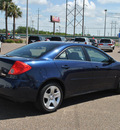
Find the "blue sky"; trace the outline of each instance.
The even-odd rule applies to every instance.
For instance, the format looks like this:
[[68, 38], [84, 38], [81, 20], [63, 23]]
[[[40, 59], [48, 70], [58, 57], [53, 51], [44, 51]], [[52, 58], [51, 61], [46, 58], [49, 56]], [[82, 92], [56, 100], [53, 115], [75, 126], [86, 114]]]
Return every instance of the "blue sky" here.
[[[120, 13], [120, 0], [85, 0], [85, 5], [86, 3], [85, 10], [85, 33], [89, 33], [92, 35], [101, 35], [102, 37], [104, 30], [103, 31], [104, 25], [104, 18], [105, 14], [104, 10], [107, 9], [107, 35], [110, 35], [111, 33], [111, 23], [117, 22], [116, 27], [117, 27], [116, 32], [117, 33], [118, 33], [120, 26], [120, 18], [114, 18], [115, 16], [114, 14], [111, 19], [108, 14], [111, 13]], [[29, 26], [32, 27], [32, 26], [37, 29], [38, 8], [40, 11], [40, 18], [39, 20], [40, 26], [39, 30], [51, 31], [53, 30], [52, 27], [53, 27], [52, 23], [49, 22], [50, 16], [51, 15], [57, 16], [60, 17], [61, 21], [60, 23], [56, 23], [56, 31], [58, 31], [60, 27], [60, 31], [63, 32], [65, 31], [65, 6], [66, 0], [28, 0], [29, 4]], [[25, 26], [26, 24], [26, 0], [13, 0], [21, 9], [23, 13], [23, 14], [22, 18], [18, 18], [16, 21], [16, 28], [19, 26]], [[2, 12], [1, 14], [0, 12], [1, 18], [1, 23], [0, 28], [4, 28], [4, 12]], [[68, 0], [70, 6], [69, 7], [70, 10], [72, 10], [74, 6], [74, 0]], [[12, 20], [13, 19], [9, 18], [9, 23], [8, 27], [10, 31], [12, 28]], [[79, 4], [79, 9], [81, 9], [83, 0], [77, 0], [78, 6]], [[76, 33], [81, 33], [81, 26], [77, 26], [76, 29]], [[73, 27], [71, 26], [69, 26], [68, 33], [73, 33]], [[115, 34], [115, 24], [113, 24], [112, 34]], [[73, 20], [73, 16], [69, 16], [69, 20]], [[77, 19], [80, 20], [81, 20], [81, 16], [78, 16]]]

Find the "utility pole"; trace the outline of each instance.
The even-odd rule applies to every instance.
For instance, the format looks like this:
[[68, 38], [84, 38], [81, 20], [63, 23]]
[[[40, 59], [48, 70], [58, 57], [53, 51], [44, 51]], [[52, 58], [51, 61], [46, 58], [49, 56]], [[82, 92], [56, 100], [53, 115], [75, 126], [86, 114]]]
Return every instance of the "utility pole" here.
[[112, 37], [112, 33], [113, 25], [113, 20], [111, 23], [111, 35]]
[[59, 28], [59, 34], [61, 30], [61, 29], [60, 25]]
[[83, 0], [83, 13], [82, 18], [83, 16], [82, 21], [82, 36], [84, 36], [84, 14], [85, 4], [85, 0]]
[[73, 34], [75, 37], [75, 33], [76, 23], [76, 0], [75, 0], [75, 4], [74, 13], [74, 30]]
[[37, 25], [38, 35], [39, 33], [39, 8], [38, 10], [38, 27]]
[[116, 35], [116, 28], [117, 22], [115, 20], [115, 37]]
[[68, 6], [68, 0], [66, 0], [66, 19], [65, 32], [65, 38], [67, 35], [67, 20], [68, 22], [67, 15], [68, 17], [67, 12], [68, 8], [67, 10]]
[[105, 11], [105, 17], [104, 30], [104, 38], [106, 35], [106, 15], [107, 9], [103, 10]]
[[26, 44], [28, 44], [28, 0], [26, 2]]
[[33, 19], [32, 22], [32, 33], [33, 33], [34, 21]]

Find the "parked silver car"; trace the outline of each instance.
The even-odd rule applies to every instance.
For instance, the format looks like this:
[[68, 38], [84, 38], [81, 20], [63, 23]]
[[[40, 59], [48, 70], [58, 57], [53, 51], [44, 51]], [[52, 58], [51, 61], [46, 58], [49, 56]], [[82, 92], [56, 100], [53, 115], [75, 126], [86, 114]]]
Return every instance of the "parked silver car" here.
[[106, 51], [111, 51], [112, 52], [114, 50], [115, 46], [112, 39], [106, 39], [104, 38], [100, 40], [98, 46], [98, 48], [103, 50]]
[[92, 45], [92, 44], [88, 38], [84, 37], [76, 37], [74, 41], [76, 43], [84, 44], [91, 45]]

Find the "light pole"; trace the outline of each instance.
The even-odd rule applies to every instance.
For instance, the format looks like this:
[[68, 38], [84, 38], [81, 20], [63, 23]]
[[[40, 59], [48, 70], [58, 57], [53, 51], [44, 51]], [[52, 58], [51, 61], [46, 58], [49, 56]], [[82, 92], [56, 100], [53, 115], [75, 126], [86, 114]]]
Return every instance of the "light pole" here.
[[105, 11], [105, 17], [104, 30], [104, 38], [106, 35], [106, 17], [107, 9], [103, 10]]
[[26, 2], [26, 44], [28, 44], [28, 0]]

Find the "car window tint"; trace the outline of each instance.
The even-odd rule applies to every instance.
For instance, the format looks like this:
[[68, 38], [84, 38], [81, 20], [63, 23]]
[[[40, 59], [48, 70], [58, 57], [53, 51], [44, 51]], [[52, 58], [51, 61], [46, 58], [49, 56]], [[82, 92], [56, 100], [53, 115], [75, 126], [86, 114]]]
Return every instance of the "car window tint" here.
[[6, 55], [10, 56], [14, 56], [28, 58], [36, 58], [40, 57], [45, 54], [59, 46], [60, 46], [60, 45], [43, 43], [33, 43], [35, 44], [30, 44], [21, 48], [17, 49], [6, 54]]
[[59, 37], [51, 37], [51, 41], [61, 41], [61, 38]]
[[66, 49], [67, 53], [68, 60], [84, 60], [82, 61], [86, 60], [85, 57], [85, 56], [81, 47], [70, 47], [72, 48], [68, 48], [67, 51]]
[[72, 47], [67, 49], [58, 57], [57, 58], [57, 59], [61, 59], [74, 60], [83, 60], [84, 61], [85, 59], [86, 61], [85, 56], [81, 47]]
[[102, 39], [101, 38], [100, 43], [111, 43], [111, 40], [107, 39]]
[[98, 62], [108, 62], [109, 60], [109, 58], [103, 53], [98, 50], [97, 50], [93, 48], [85, 48], [89, 56], [91, 61]]
[[57, 59], [67, 59], [67, 56], [66, 51], [64, 52], [60, 55], [59, 55]]
[[84, 42], [85, 42], [85, 39], [83, 38], [75, 38], [75, 41]]

